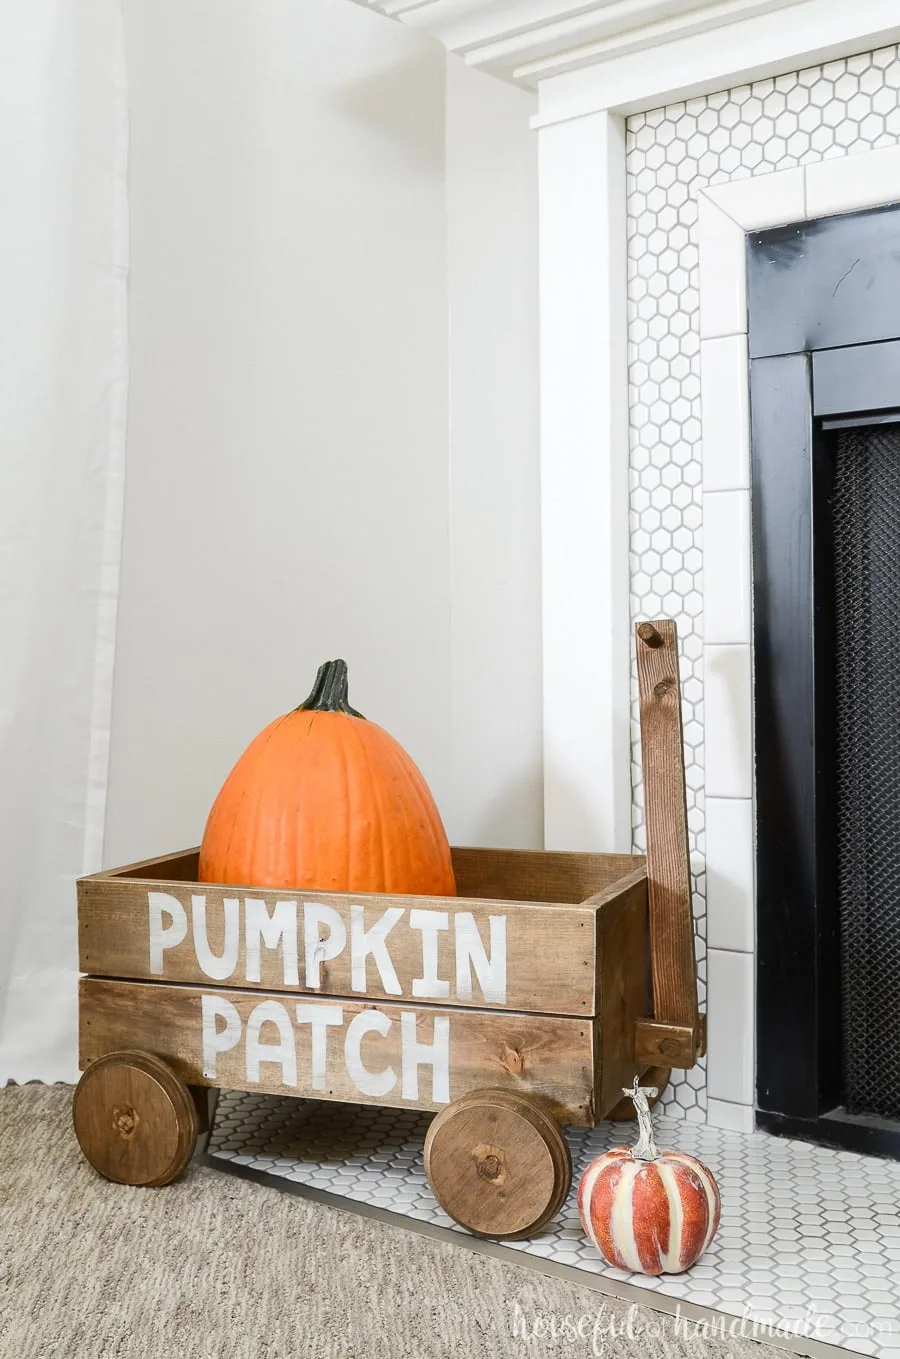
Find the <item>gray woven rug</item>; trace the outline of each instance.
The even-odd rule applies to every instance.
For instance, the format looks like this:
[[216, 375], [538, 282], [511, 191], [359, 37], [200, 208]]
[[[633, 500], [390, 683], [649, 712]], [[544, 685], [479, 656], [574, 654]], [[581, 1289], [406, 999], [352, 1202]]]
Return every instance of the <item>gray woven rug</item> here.
[[761, 1359], [778, 1352], [745, 1340], [676, 1333], [673, 1319], [472, 1252], [193, 1165], [179, 1183], [162, 1190], [140, 1190], [110, 1185], [95, 1175], [81, 1157], [70, 1126], [71, 1088], [30, 1086], [0, 1089], [0, 1355], [5, 1359], [321, 1359], [442, 1359], [614, 1355], [618, 1359], [706, 1359], [711, 1356]]

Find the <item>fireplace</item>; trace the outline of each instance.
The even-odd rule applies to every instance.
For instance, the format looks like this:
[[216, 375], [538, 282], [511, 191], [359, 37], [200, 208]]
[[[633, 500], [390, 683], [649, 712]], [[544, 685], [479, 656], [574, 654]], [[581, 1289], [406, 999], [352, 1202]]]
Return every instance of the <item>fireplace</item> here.
[[900, 206], [749, 233], [747, 241], [751, 418], [757, 926], [757, 1122], [774, 1130], [900, 1157], [900, 705], [897, 698], [900, 546]]

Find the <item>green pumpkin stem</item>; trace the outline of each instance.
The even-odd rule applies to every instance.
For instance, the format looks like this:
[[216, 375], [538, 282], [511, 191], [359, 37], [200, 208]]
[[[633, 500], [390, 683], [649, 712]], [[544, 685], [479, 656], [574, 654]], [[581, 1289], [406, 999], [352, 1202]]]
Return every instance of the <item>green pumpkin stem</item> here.
[[364, 716], [350, 706], [348, 694], [348, 670], [346, 662], [340, 658], [323, 664], [319, 667], [312, 691], [305, 701], [298, 707], [297, 711], [341, 712], [359, 718]]

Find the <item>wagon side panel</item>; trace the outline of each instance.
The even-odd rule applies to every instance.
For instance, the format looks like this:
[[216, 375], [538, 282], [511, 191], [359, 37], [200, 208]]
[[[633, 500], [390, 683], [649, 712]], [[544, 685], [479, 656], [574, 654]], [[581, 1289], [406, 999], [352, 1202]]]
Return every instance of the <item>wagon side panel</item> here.
[[604, 1119], [620, 1100], [623, 1088], [631, 1086], [634, 1076], [642, 1074], [646, 1066], [635, 1063], [635, 1025], [647, 1015], [650, 1000], [647, 873], [642, 869], [632, 875], [617, 893], [606, 898], [597, 913], [597, 970], [599, 985], [598, 1042], [600, 1047], [597, 1099], [597, 1118]]
[[552, 1016], [364, 1002], [253, 991], [85, 978], [80, 982], [80, 1060], [83, 1068], [97, 1058], [117, 1049], [142, 1049], [166, 1060], [187, 1084], [434, 1111], [473, 1089], [496, 1087], [537, 1096], [561, 1123], [589, 1126], [594, 1120], [594, 1020]]
[[[362, 997], [576, 1016], [594, 1015], [596, 990], [594, 934], [595, 911], [579, 905], [472, 899], [326, 893], [303, 894], [150, 879], [95, 877], [78, 882], [79, 970], [94, 976], [248, 987], [325, 995]], [[375, 934], [387, 924], [382, 941], [354, 968], [354, 939], [362, 929]], [[479, 967], [493, 981], [485, 986], [479, 979]], [[424, 959], [433, 948], [433, 963]], [[273, 931], [267, 944], [263, 931]]]

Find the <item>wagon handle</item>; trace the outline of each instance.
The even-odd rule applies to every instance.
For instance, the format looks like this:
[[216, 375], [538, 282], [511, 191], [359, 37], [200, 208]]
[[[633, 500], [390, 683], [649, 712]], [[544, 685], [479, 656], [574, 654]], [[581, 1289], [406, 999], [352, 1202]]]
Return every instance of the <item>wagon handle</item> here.
[[672, 619], [638, 623], [635, 628], [646, 830], [653, 1020], [638, 1021], [635, 1043], [636, 1061], [689, 1068], [705, 1050], [705, 1018], [699, 1015], [687, 819], [683, 739], [676, 624]]

